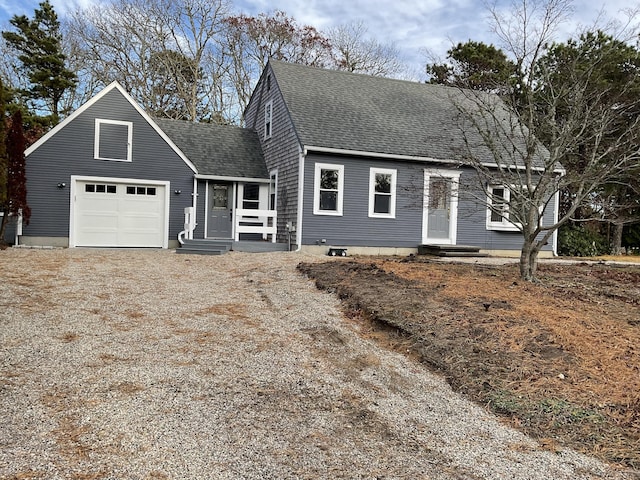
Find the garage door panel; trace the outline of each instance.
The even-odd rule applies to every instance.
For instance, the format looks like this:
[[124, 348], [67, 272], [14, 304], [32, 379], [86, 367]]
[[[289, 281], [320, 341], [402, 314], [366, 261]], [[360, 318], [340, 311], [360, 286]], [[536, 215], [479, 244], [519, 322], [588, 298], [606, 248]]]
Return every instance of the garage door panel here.
[[166, 190], [164, 185], [138, 185], [130, 183], [107, 182], [76, 180], [76, 199], [74, 207], [74, 228], [76, 235], [74, 244], [78, 246], [141, 247], [163, 247], [164, 241], [166, 216], [165, 211], [165, 198]]

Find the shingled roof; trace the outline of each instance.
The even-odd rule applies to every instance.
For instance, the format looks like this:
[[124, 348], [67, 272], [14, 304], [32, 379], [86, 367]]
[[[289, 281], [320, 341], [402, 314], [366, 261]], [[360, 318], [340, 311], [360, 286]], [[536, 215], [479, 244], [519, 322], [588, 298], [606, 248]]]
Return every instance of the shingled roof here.
[[[459, 161], [466, 150], [461, 128], [464, 119], [455, 105], [464, 105], [472, 110], [474, 102], [469, 98], [478, 93], [450, 87], [385, 78], [317, 68], [271, 60], [270, 65], [293, 121], [301, 144], [306, 147], [316, 147], [395, 156], [414, 157], [444, 161]], [[474, 130], [467, 126], [466, 139], [472, 143], [474, 157], [482, 162], [495, 163], [494, 157]], [[497, 96], [484, 96], [499, 103]]]
[[196, 167], [198, 175], [210, 175], [219, 177], [265, 179], [269, 177], [257, 134], [250, 130], [237, 127], [158, 118], [154, 118], [155, 122]]

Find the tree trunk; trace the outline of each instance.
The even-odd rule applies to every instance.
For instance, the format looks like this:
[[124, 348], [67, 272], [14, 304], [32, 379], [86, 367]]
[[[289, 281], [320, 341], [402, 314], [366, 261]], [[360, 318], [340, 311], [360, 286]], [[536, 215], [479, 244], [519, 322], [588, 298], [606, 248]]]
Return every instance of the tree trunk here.
[[2, 217], [0, 217], [0, 249], [6, 247], [7, 243], [4, 239], [5, 236], [6, 226], [8, 222], [8, 214], [6, 211]]
[[536, 282], [537, 278], [536, 274], [537, 272], [539, 248], [535, 246], [534, 241], [526, 237], [525, 238], [520, 257], [520, 276], [522, 280], [530, 282]]
[[614, 255], [622, 255], [622, 238], [624, 225], [620, 223], [613, 223], [613, 234], [611, 242], [611, 253]]

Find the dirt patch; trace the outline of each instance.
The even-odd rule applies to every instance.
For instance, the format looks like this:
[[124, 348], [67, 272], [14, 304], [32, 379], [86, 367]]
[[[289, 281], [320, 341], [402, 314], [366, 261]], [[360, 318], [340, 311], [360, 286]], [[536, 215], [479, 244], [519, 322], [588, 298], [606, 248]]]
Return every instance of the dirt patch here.
[[368, 320], [395, 330], [406, 338], [401, 349], [415, 355], [445, 376], [453, 387], [491, 409], [553, 449], [557, 445], [566, 445], [613, 463], [640, 470], [640, 267], [596, 264], [540, 265], [541, 285], [518, 281], [517, 265], [493, 266], [438, 263], [425, 258], [391, 259], [369, 257], [299, 265], [300, 270], [315, 280], [318, 288], [334, 292], [342, 299], [347, 310], [359, 312]]

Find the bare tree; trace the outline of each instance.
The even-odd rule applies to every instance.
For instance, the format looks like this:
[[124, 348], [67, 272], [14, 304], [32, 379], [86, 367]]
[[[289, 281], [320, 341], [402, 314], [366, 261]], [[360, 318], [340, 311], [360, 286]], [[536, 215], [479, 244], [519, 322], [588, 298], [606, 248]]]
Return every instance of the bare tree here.
[[228, 50], [231, 83], [235, 89], [240, 110], [244, 111], [258, 78], [269, 60], [273, 59], [313, 66], [322, 67], [329, 65], [331, 58], [331, 47], [327, 38], [313, 27], [308, 25], [300, 25], [283, 11], [277, 11], [270, 15], [264, 13], [254, 17], [244, 15], [232, 16], [227, 19], [227, 36], [226, 43]]
[[343, 25], [329, 30], [328, 37], [332, 47], [336, 69], [376, 76], [393, 77], [406, 72], [406, 66], [402, 63], [398, 49], [392, 44], [381, 44], [376, 40], [367, 36], [368, 30], [365, 24], [362, 21]]
[[[75, 41], [73, 47], [77, 62], [87, 66], [83, 76], [88, 85], [100, 84], [104, 85], [116, 80], [140, 102], [146, 110], [156, 114], [171, 115], [193, 121], [204, 119], [217, 119], [222, 117], [226, 107], [217, 94], [222, 68], [222, 49], [219, 43], [223, 22], [228, 12], [227, 0], [181, 0], [177, 2], [166, 0], [115, 0], [110, 3], [100, 3], [76, 12], [67, 26]], [[171, 93], [182, 107], [176, 108], [174, 102], [167, 112], [162, 109], [167, 105], [166, 90], [158, 88], [158, 77], [163, 74], [171, 85]]]
[[[523, 0], [506, 13], [495, 6], [490, 7], [494, 30], [518, 67], [519, 81], [507, 102], [495, 96], [464, 89], [463, 101], [456, 100], [464, 143], [462, 154], [465, 163], [475, 169], [480, 179], [484, 201], [496, 220], [508, 224], [522, 233], [523, 243], [520, 258], [520, 275], [524, 280], [535, 281], [539, 252], [561, 225], [569, 220], [580, 206], [591, 203], [599, 187], [624, 174], [639, 162], [640, 117], [626, 115], [629, 111], [637, 108], [639, 99], [629, 101], [628, 89], [632, 87], [631, 81], [615, 90], [590, 88], [600, 65], [607, 61], [608, 49], [578, 50], [578, 56], [565, 59], [571, 63], [566, 70], [571, 73], [560, 82], [553, 82], [554, 71], [543, 61], [545, 53], [560, 23], [571, 11], [571, 2], [567, 0]], [[565, 189], [572, 192], [566, 208], [558, 218], [549, 219], [541, 213]], [[580, 159], [580, 169], [565, 170], [562, 162], [577, 155]]]

